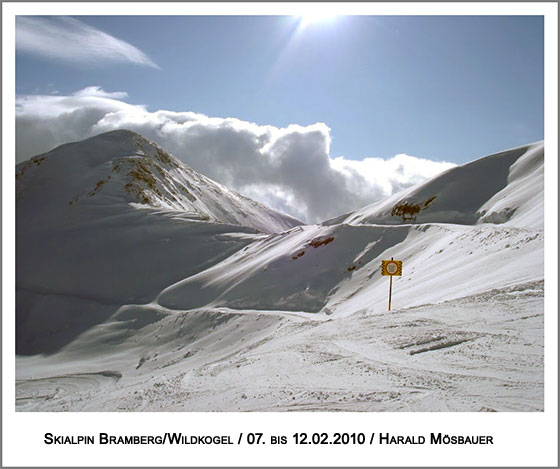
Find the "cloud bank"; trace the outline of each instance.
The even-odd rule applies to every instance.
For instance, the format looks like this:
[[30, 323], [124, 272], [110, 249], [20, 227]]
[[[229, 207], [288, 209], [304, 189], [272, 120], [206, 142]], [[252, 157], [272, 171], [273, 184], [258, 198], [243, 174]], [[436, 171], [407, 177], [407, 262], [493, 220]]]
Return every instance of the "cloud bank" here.
[[217, 118], [191, 112], [147, 111], [145, 107], [122, 102], [125, 92], [109, 93], [98, 87], [89, 87], [68, 96], [29, 95], [16, 97], [16, 157], [19, 162], [67, 142], [80, 140], [104, 132], [117, 129], [131, 129], [157, 142], [190, 166], [209, 177], [243, 194], [307, 222], [318, 222], [360, 208], [456, 165], [449, 163], [432, 161], [403, 154], [397, 155], [389, 159], [367, 158], [361, 161], [348, 160], [342, 157], [332, 158], [330, 154], [330, 130], [324, 122], [306, 126], [293, 125], [283, 128], [252, 123], [233, 118]]
[[130, 44], [114, 37], [71, 17], [56, 17], [44, 16], [40, 17], [22, 16], [16, 16], [16, 48], [18, 52], [28, 53], [46, 58], [81, 64], [98, 64], [102, 62], [111, 62], [132, 63], [155, 68], [159, 68], [146, 54]]

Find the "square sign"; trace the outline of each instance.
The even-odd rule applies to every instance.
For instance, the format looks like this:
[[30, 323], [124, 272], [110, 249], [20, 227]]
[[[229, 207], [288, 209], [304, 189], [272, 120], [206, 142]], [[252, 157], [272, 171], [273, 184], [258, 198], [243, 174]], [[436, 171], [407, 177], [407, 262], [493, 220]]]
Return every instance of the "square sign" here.
[[386, 276], [402, 276], [402, 261], [394, 260], [382, 260], [381, 273]]

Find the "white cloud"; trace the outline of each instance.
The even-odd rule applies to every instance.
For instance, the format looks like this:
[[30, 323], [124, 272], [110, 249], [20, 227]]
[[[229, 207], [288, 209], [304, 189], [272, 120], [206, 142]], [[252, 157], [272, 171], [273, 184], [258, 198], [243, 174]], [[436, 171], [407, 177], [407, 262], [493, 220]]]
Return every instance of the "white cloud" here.
[[128, 92], [107, 92], [99, 86], [89, 86], [72, 94], [72, 96], [79, 97], [97, 97], [114, 99], [118, 100], [128, 97]]
[[19, 96], [16, 100], [16, 153], [18, 162], [67, 142], [79, 140], [110, 130], [126, 128], [137, 132], [157, 142], [195, 169], [215, 180], [261, 202], [309, 222], [321, 221], [351, 211], [378, 200], [454, 166], [450, 163], [437, 162], [402, 154], [397, 155], [389, 159], [369, 158], [359, 161], [330, 157], [330, 129], [323, 122], [305, 126], [293, 125], [283, 128], [252, 123], [233, 118], [214, 118], [192, 112], [148, 111], [142, 106], [128, 104], [116, 99], [126, 96], [124, 92], [109, 93], [98, 87], [89, 87], [70, 96]]
[[88, 63], [113, 62], [132, 63], [155, 68], [159, 68], [146, 54], [130, 44], [112, 36], [71, 17], [59, 17], [43, 16], [39, 17], [23, 16], [16, 16], [16, 51], [28, 53], [52, 59], [81, 64]]

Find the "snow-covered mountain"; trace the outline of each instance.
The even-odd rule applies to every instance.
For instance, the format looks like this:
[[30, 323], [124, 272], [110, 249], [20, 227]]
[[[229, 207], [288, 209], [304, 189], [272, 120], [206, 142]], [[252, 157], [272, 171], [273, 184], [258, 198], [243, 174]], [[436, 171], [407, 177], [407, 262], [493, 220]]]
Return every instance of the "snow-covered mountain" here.
[[264, 232], [273, 232], [299, 225], [299, 221], [231, 191], [189, 168], [160, 147], [133, 132], [121, 130], [103, 134], [80, 142], [67, 144], [16, 166], [17, 290], [17, 350], [23, 353], [52, 351], [76, 337], [78, 333], [104, 320], [122, 304], [149, 301], [169, 284], [196, 273], [237, 251]]
[[[543, 141], [487, 156], [464, 165], [453, 168], [424, 182], [396, 194], [389, 198], [370, 205], [351, 213], [337, 217], [324, 223], [328, 225], [343, 223], [354, 224], [399, 224], [408, 221], [413, 217], [415, 223], [449, 223], [468, 224], [493, 223], [519, 227], [543, 229], [544, 215], [544, 146]], [[397, 210], [401, 206], [401, 213]]]
[[[119, 131], [60, 148], [18, 167], [17, 323], [18, 349], [18, 405], [22, 410], [472, 410], [541, 410], [543, 406], [543, 143], [532, 144], [486, 157], [452, 170], [373, 205], [319, 225], [305, 226], [237, 196], [179, 164], [161, 149], [133, 133]], [[380, 274], [381, 259], [403, 260], [403, 276], [393, 278], [393, 310], [387, 311], [388, 278]], [[232, 206], [225, 215], [219, 209]]]
[[[163, 307], [186, 309], [210, 305], [223, 307], [259, 309], [285, 309], [293, 311], [343, 311], [349, 314], [365, 307], [380, 306], [385, 302], [383, 291], [386, 287], [379, 270], [381, 259], [393, 257], [404, 261], [407, 270], [398, 284], [405, 282], [406, 292], [399, 292], [400, 305], [405, 306], [454, 298], [517, 282], [533, 281], [542, 277], [543, 253], [543, 144], [539, 143], [496, 154], [456, 168], [383, 201], [321, 225], [300, 227], [259, 240], [221, 263], [165, 289], [157, 300]], [[417, 205], [421, 208], [418, 214], [405, 214], [405, 219], [391, 213], [395, 207]], [[428, 276], [432, 287], [425, 289]]]
[[179, 212], [183, 218], [226, 224], [236, 224], [270, 233], [279, 231], [301, 224], [299, 220], [271, 209], [257, 202], [232, 191], [202, 175], [186, 165], [155, 143], [134, 132], [126, 130], [115, 130], [78, 142], [63, 145], [20, 164], [16, 168], [18, 217], [31, 217], [35, 220], [46, 218], [48, 223], [56, 214], [65, 217], [82, 216], [85, 208], [103, 206], [96, 214], [110, 206], [134, 203], [141, 207]]

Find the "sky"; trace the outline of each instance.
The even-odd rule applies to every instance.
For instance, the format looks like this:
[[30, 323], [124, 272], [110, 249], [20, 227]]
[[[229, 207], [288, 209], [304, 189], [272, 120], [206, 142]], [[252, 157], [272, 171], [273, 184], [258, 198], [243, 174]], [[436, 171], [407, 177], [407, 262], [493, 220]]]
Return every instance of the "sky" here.
[[[535, 16], [342, 16], [330, 17], [262, 16], [135, 16], [19, 17], [16, 22], [16, 138], [18, 162], [65, 142], [85, 138], [99, 132], [125, 126], [157, 141], [197, 170], [249, 196], [310, 222], [359, 208], [446, 169], [498, 151], [544, 139], [544, 63], [543, 18]], [[251, 169], [266, 158], [271, 175], [263, 182]], [[336, 193], [341, 203], [321, 207], [321, 190]], [[281, 159], [295, 164], [277, 164]]]

